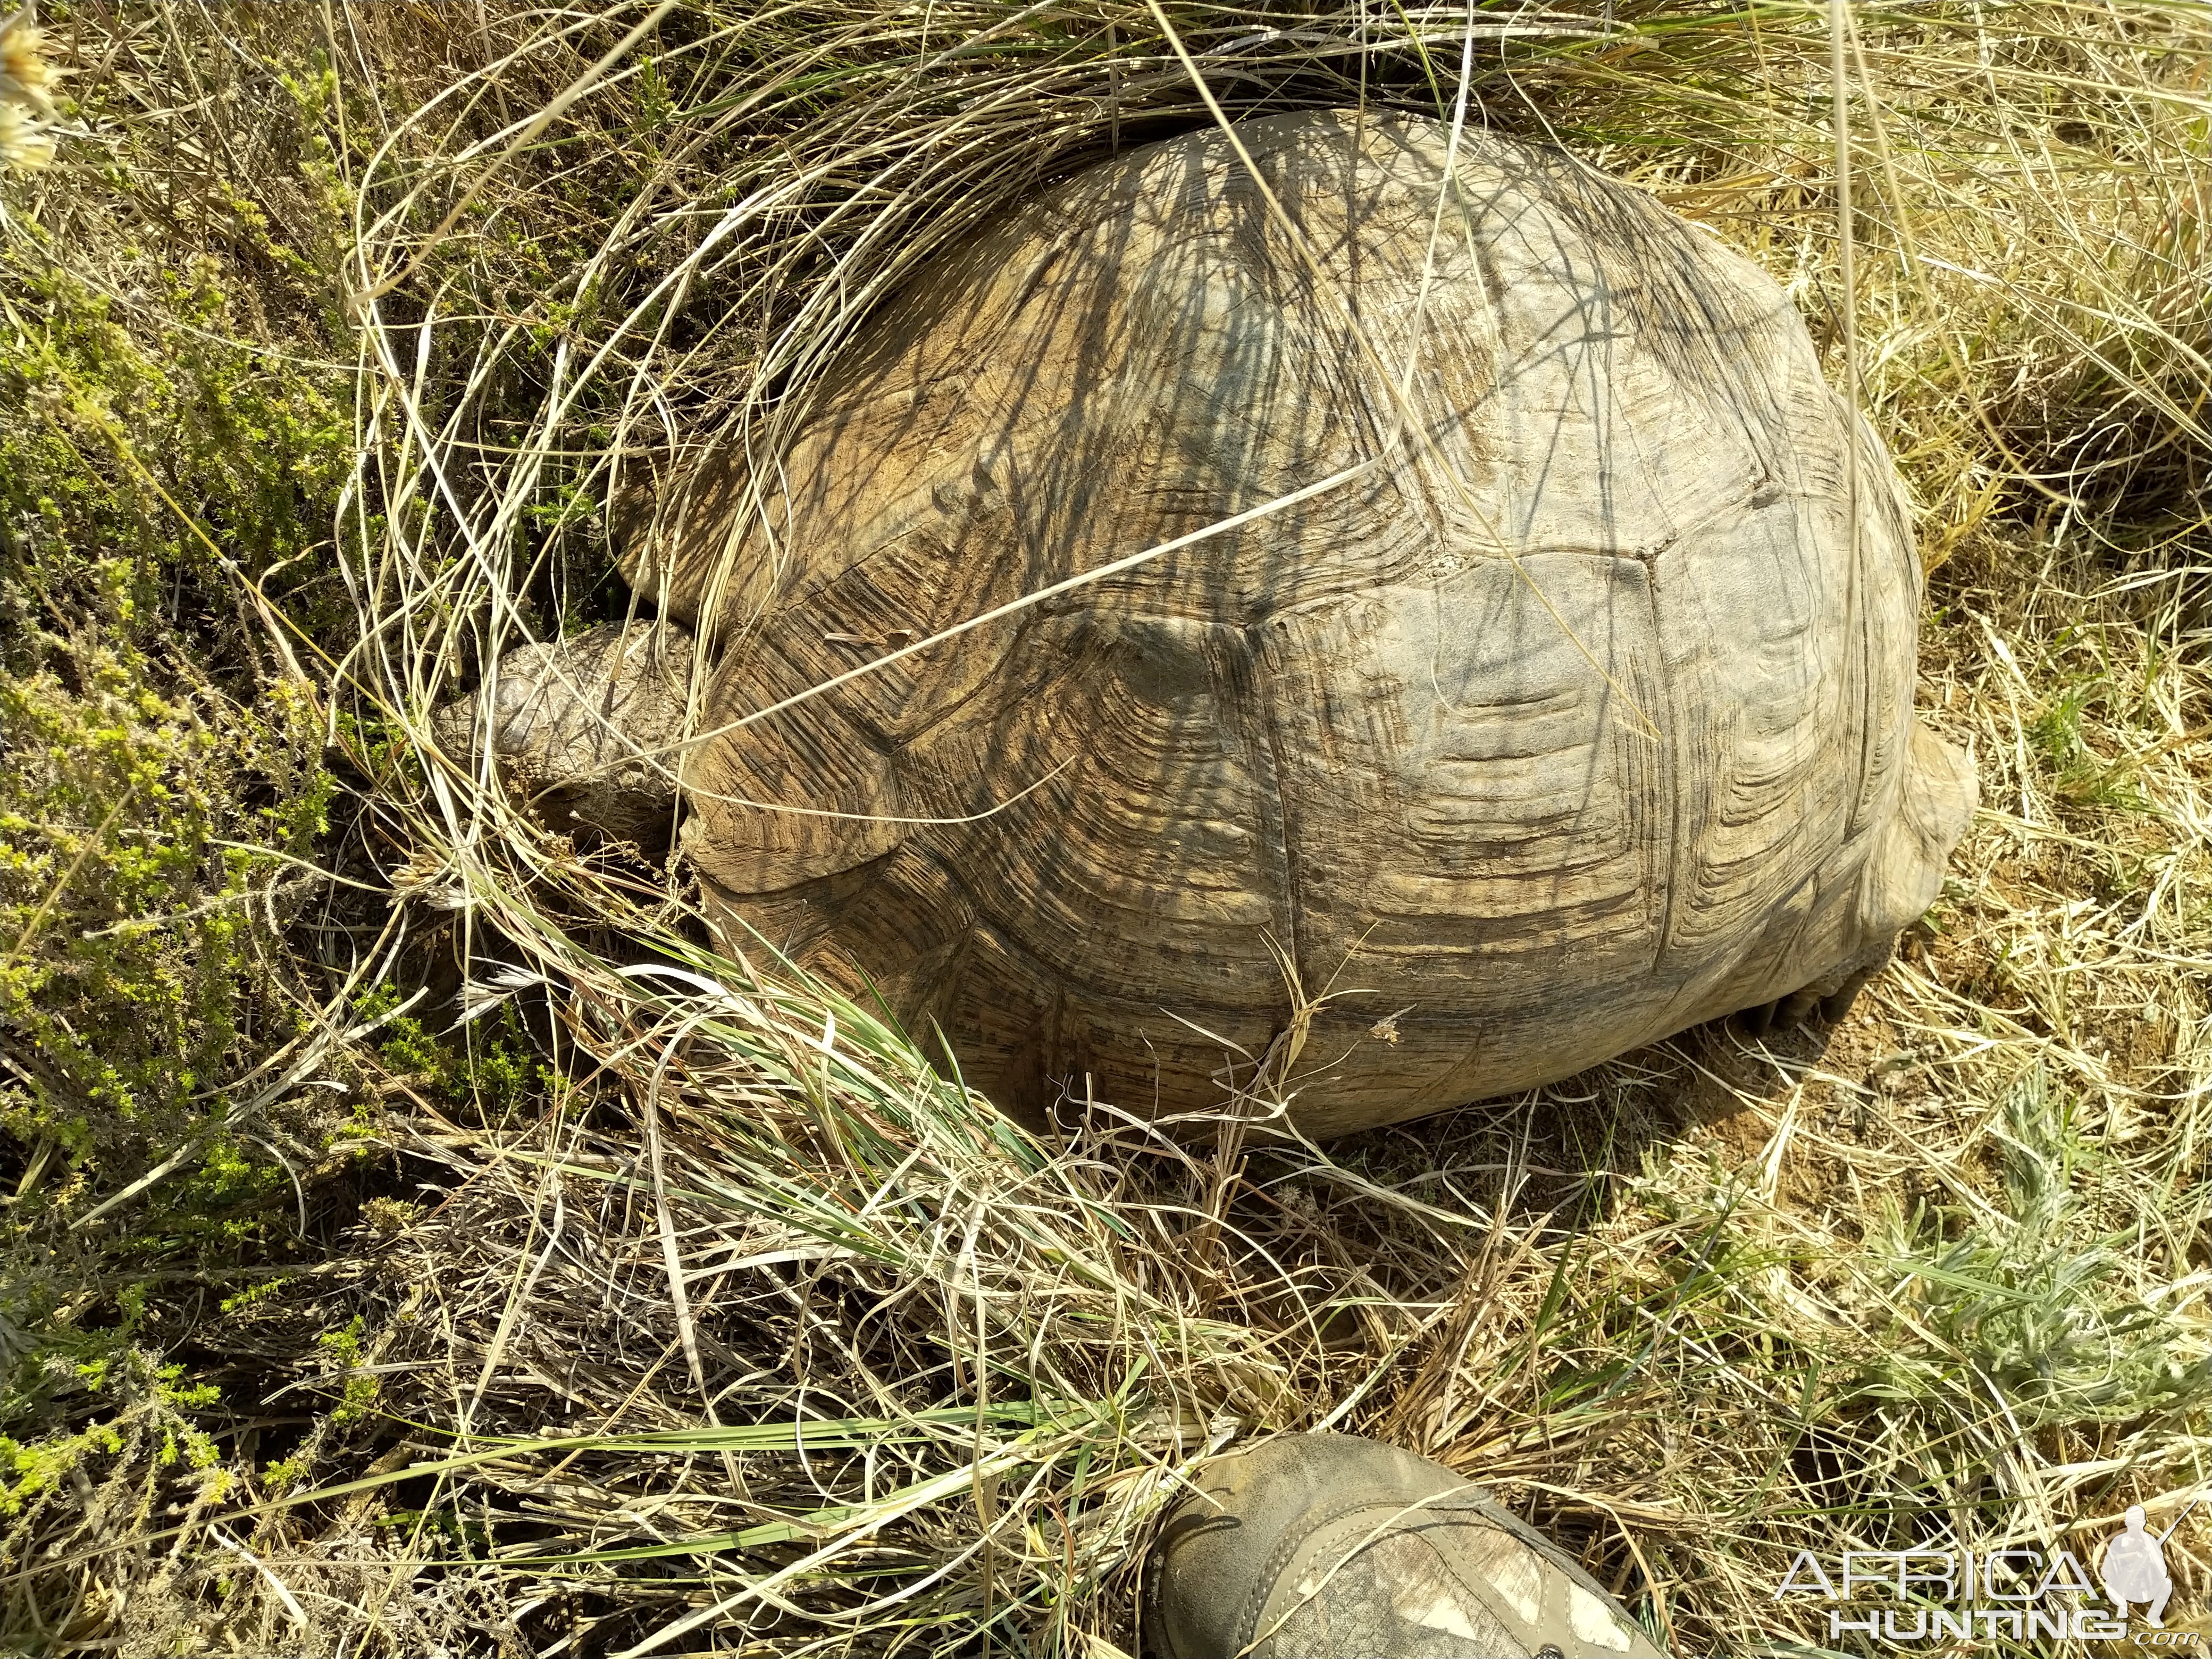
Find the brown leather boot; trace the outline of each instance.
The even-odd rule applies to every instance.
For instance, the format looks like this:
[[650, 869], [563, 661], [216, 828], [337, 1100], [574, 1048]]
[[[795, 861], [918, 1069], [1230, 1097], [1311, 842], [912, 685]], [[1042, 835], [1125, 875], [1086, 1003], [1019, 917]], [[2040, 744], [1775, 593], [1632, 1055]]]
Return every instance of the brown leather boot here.
[[1663, 1659], [1660, 1651], [1620, 1605], [1559, 1549], [1443, 1466], [1373, 1441], [1334, 1433], [1287, 1436], [1208, 1464], [1167, 1522], [1150, 1562], [1146, 1635], [1167, 1659]]

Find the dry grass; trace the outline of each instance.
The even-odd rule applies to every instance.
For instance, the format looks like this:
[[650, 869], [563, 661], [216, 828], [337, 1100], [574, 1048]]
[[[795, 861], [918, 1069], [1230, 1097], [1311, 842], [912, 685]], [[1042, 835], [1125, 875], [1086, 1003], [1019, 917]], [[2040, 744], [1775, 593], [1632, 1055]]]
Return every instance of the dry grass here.
[[[1750, 249], [1790, 286], [1912, 481], [1933, 576], [1921, 706], [1978, 757], [1986, 805], [1930, 917], [1832, 1039], [1701, 1030], [1542, 1092], [1339, 1145], [1194, 1154], [1103, 1109], [1066, 1141], [1041, 1141], [938, 1075], [905, 1037], [817, 986], [706, 953], [681, 884], [552, 834], [428, 745], [428, 715], [500, 650], [626, 605], [607, 573], [604, 506], [639, 453], [723, 434], [771, 453], [872, 302], [973, 225], [1082, 159], [1209, 118], [1149, 7], [1088, 5], [481, 11], [395, 5], [270, 16], [162, 7], [158, 33], [89, 8], [65, 32], [81, 79], [137, 76], [148, 94], [107, 118], [210, 147], [319, 47], [331, 74], [301, 98], [349, 226], [328, 251], [354, 346], [360, 468], [337, 527], [352, 628], [287, 639], [362, 804], [326, 856], [357, 897], [328, 963], [325, 1019], [370, 1071], [392, 1184], [317, 1277], [202, 1320], [191, 1342], [319, 1390], [325, 1406], [275, 1472], [248, 1441], [196, 1474], [133, 1440], [10, 1522], [8, 1635], [27, 1644], [315, 1652], [1135, 1652], [1146, 1528], [1193, 1456], [1268, 1430], [1346, 1426], [1441, 1455], [1573, 1543], [1674, 1650], [1743, 1652], [1825, 1638], [1812, 1611], [1769, 1595], [1795, 1551], [2095, 1540], [2130, 1500], [2172, 1521], [2203, 1483], [2212, 1331], [2206, 1316], [2212, 777], [2204, 605], [2212, 559], [2208, 11], [2194, 5], [1905, 5], [1854, 10], [1845, 58], [1854, 280], [1842, 284], [1828, 11], [1681, 4], [1170, 13], [1181, 41], [1232, 113], [1356, 100], [1448, 110], [1468, 30], [1482, 118], [1567, 143]], [[548, 1061], [531, 1088], [441, 1085], [359, 1014], [362, 990], [394, 975], [459, 997], [472, 1056], [526, 1029]], [[128, 262], [98, 222], [97, 127], [9, 210], [96, 276]], [[2212, 1594], [2212, 1529], [2197, 1510], [2169, 1546], [2187, 1608]]]

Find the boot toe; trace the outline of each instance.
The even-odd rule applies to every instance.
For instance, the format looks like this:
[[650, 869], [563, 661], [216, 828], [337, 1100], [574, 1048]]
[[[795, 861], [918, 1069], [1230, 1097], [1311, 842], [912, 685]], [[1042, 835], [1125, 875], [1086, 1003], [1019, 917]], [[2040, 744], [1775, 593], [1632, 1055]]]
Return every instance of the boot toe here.
[[1286, 1436], [1209, 1465], [1169, 1522], [1153, 1558], [1153, 1637], [1170, 1659], [1657, 1659], [1660, 1652], [1616, 1601], [1557, 1547], [1442, 1466], [1354, 1436]]

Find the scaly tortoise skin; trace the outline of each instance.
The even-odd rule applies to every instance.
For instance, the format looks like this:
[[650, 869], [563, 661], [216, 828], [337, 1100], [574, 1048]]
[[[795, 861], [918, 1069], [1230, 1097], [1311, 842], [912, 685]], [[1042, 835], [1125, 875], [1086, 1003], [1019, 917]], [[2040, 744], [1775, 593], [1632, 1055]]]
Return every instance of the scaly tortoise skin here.
[[[1206, 1104], [1292, 1024], [1289, 973], [1316, 999], [1285, 1085], [1304, 1131], [1334, 1134], [1539, 1085], [1732, 1010], [1852, 984], [1929, 903], [1976, 798], [1967, 760], [1916, 725], [1912, 706], [1921, 575], [1901, 487], [1879, 441], [1825, 386], [1805, 325], [1771, 280], [1651, 200], [1560, 155], [1468, 131], [1439, 214], [1449, 131], [1433, 121], [1331, 112], [1260, 119], [1237, 131], [1311, 252], [1286, 236], [1218, 131], [1158, 143], [1081, 173], [927, 271], [866, 328], [756, 502], [738, 458], [713, 459], [663, 495], [629, 574], [665, 616], [725, 642], [684, 768], [686, 848], [727, 939], [758, 950], [745, 927], [848, 985], [872, 984], [914, 1030], [940, 1024], [966, 1078], [1010, 1106], [1038, 1108], [1066, 1087], [1149, 1114]], [[731, 724], [921, 635], [1299, 489], [1368, 459], [1351, 482], [931, 648], [750, 726]], [[1846, 483], [1854, 432], [1861, 515], [1854, 550]]]

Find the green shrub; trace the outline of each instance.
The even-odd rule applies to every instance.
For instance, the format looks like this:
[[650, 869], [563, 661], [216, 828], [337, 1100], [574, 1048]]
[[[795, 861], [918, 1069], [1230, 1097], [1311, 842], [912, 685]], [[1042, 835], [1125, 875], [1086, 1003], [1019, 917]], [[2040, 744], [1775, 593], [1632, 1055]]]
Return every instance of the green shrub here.
[[[203, 283], [182, 295], [175, 329], [143, 345], [109, 319], [107, 301], [73, 281], [52, 275], [26, 283], [43, 309], [0, 337], [0, 740], [9, 758], [0, 787], [0, 1015], [13, 1059], [0, 1085], [0, 1127], [45, 1176], [32, 1188], [69, 1206], [130, 1176], [146, 1158], [220, 1121], [233, 1106], [229, 1079], [302, 1031], [303, 1013], [278, 982], [270, 926], [313, 889], [313, 855], [332, 798], [315, 696], [268, 655], [240, 588], [246, 572], [270, 571], [307, 551], [316, 517], [327, 525], [347, 459], [348, 429], [326, 392], [289, 371], [262, 372], [245, 345], [220, 346], [190, 331], [219, 320], [220, 295]], [[194, 1213], [226, 1212], [282, 1176], [213, 1158], [179, 1190]]]
[[218, 1460], [205, 1425], [217, 1392], [169, 1359], [198, 1291], [173, 1271], [234, 1265], [258, 1251], [295, 1193], [278, 1146], [313, 1146], [337, 1106], [329, 1091], [270, 1089], [313, 1024], [318, 992], [292, 960], [294, 920], [329, 890], [317, 872], [338, 798], [321, 694], [301, 668], [342, 645], [352, 616], [330, 552], [354, 449], [351, 366], [331, 349], [339, 319], [331, 256], [345, 205], [307, 110], [328, 88], [311, 79], [261, 114], [260, 142], [290, 158], [257, 192], [183, 187], [177, 134], [131, 103], [125, 82], [83, 77], [62, 83], [86, 101], [71, 113], [113, 134], [111, 149], [66, 154], [52, 187], [9, 180], [0, 230], [0, 1511], [12, 1516], [84, 1458], [134, 1448], [160, 1470], [205, 1472]]

